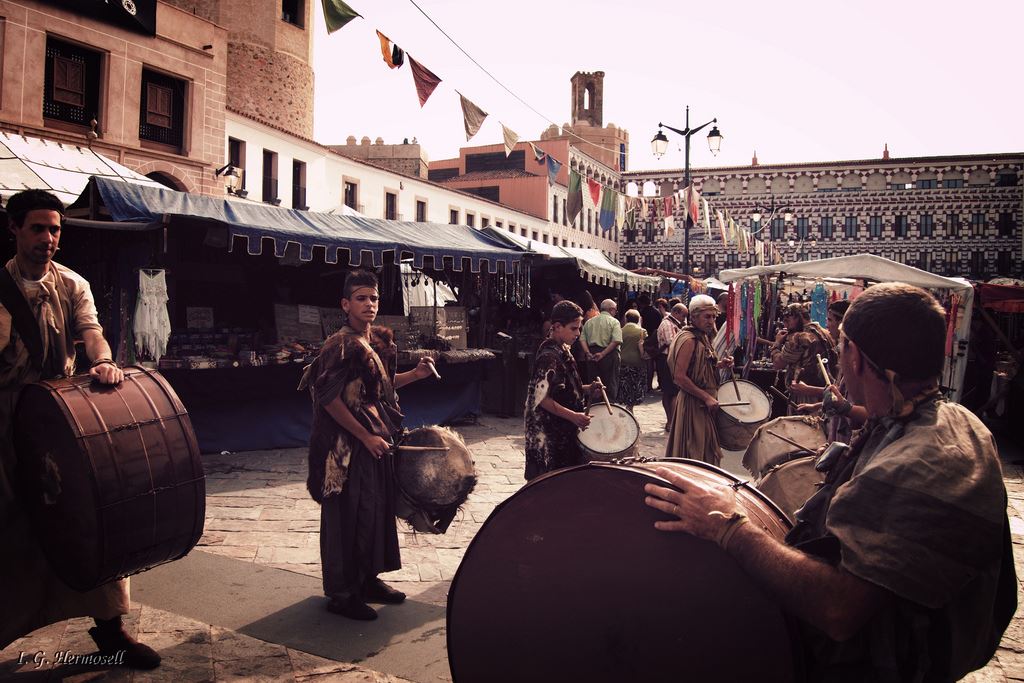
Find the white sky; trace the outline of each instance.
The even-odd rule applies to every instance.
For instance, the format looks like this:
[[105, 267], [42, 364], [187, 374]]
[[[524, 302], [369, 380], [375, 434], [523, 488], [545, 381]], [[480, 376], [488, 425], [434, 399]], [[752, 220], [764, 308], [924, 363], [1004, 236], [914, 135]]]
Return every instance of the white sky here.
[[[655, 160], [649, 146], [659, 121], [683, 129], [685, 105], [690, 104], [693, 127], [716, 116], [724, 138], [718, 158], [711, 157], [702, 132], [692, 137], [692, 166], [747, 165], [755, 149], [761, 163], [879, 158], [886, 142], [893, 157], [1024, 151], [1024, 68], [1020, 50], [1024, 3], [1014, 0], [978, 0], [965, 4], [946, 0], [768, 1], [726, 0], [715, 3], [688, 3], [678, 0], [543, 0], [415, 0], [433, 19], [499, 80], [555, 124], [570, 122], [570, 77], [577, 71], [605, 71], [604, 124], [613, 123], [630, 131], [629, 170], [683, 167], [682, 138], [669, 132], [671, 147], [663, 159]], [[457, 89], [491, 115], [469, 145], [500, 143], [502, 121], [525, 139], [536, 139], [549, 124], [502, 89], [434, 28], [409, 0], [350, 0], [350, 5], [364, 16], [331, 35], [326, 34], [320, 0], [311, 0], [314, 18], [315, 138], [323, 144], [343, 143], [349, 134], [394, 143], [416, 136], [431, 160], [453, 158], [466, 143]], [[444, 80], [422, 110], [419, 106], [408, 63], [393, 72], [382, 61], [376, 28]]]

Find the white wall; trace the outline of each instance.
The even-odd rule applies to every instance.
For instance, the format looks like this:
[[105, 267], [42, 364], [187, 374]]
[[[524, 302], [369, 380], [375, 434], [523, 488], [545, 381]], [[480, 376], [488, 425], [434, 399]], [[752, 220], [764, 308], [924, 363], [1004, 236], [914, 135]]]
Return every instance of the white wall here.
[[[343, 205], [343, 181], [357, 182], [359, 211], [369, 218], [385, 218], [385, 192], [393, 192], [398, 196], [397, 211], [399, 220], [414, 221], [416, 216], [416, 200], [427, 200], [427, 222], [450, 223], [450, 210], [459, 210], [459, 224], [467, 224], [467, 213], [474, 215], [474, 227], [480, 228], [485, 217], [492, 226], [500, 222], [503, 229], [521, 234], [524, 228], [529, 238], [535, 232], [542, 236], [562, 235], [562, 224], [552, 225], [547, 221], [474, 196], [453, 191], [423, 180], [409, 177], [338, 155], [317, 144], [299, 139], [228, 111], [226, 121], [226, 136], [245, 141], [245, 187], [251, 200], [262, 201], [262, 164], [264, 148], [278, 153], [278, 194], [282, 206], [291, 208], [292, 186], [292, 160], [297, 159], [306, 163], [306, 202], [310, 210], [324, 212]], [[227, 157], [227, 139], [225, 139], [225, 161]]]

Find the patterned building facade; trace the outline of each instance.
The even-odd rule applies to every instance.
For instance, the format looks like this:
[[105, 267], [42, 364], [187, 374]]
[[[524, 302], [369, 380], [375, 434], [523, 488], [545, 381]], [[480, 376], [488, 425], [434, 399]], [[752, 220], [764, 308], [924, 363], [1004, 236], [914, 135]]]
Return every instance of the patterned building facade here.
[[[1021, 277], [1024, 209], [1024, 153], [903, 158], [888, 158], [887, 152], [882, 159], [772, 165], [733, 167], [691, 169], [691, 178], [713, 209], [725, 212], [757, 238], [774, 245], [785, 261], [827, 258], [868, 252], [939, 274], [984, 279], [996, 276]], [[675, 234], [667, 236], [662, 221], [649, 216], [638, 222], [636, 228], [622, 233], [619, 262], [629, 268], [648, 266], [681, 272], [683, 251], [682, 208], [677, 206]], [[700, 276], [713, 275], [722, 269], [753, 265], [754, 256], [724, 245], [713, 219], [710, 239], [703, 226], [693, 226], [690, 235], [691, 273]], [[628, 191], [651, 198], [665, 196], [683, 188], [683, 170], [625, 172], [622, 177]]]

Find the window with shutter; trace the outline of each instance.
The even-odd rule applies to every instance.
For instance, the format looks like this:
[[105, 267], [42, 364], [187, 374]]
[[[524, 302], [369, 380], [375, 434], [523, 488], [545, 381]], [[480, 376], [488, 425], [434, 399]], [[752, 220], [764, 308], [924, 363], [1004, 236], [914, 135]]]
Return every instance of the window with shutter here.
[[84, 63], [60, 56], [54, 56], [53, 61], [53, 82], [52, 99], [56, 102], [77, 107], [85, 106], [85, 67]]
[[154, 83], [147, 83], [147, 102], [146, 119], [148, 124], [165, 128], [171, 128], [173, 124], [173, 93], [171, 89]]

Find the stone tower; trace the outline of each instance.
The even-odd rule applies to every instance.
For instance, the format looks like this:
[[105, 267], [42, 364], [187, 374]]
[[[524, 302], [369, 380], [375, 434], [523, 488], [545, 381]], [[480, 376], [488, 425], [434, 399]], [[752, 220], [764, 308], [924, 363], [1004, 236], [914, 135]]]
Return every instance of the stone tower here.
[[571, 77], [572, 89], [571, 122], [574, 127], [582, 121], [599, 128], [602, 126], [603, 88], [604, 71], [594, 72], [577, 72]]
[[572, 92], [571, 123], [563, 125], [560, 131], [555, 125], [541, 133], [541, 140], [568, 140], [570, 144], [617, 172], [625, 172], [628, 153], [629, 133], [613, 124], [603, 125], [603, 89], [604, 71], [577, 72], [571, 77]]
[[315, 0], [164, 0], [171, 4], [221, 25], [228, 30], [227, 83], [227, 107], [266, 124], [311, 139], [313, 134], [312, 6], [320, 4]]

